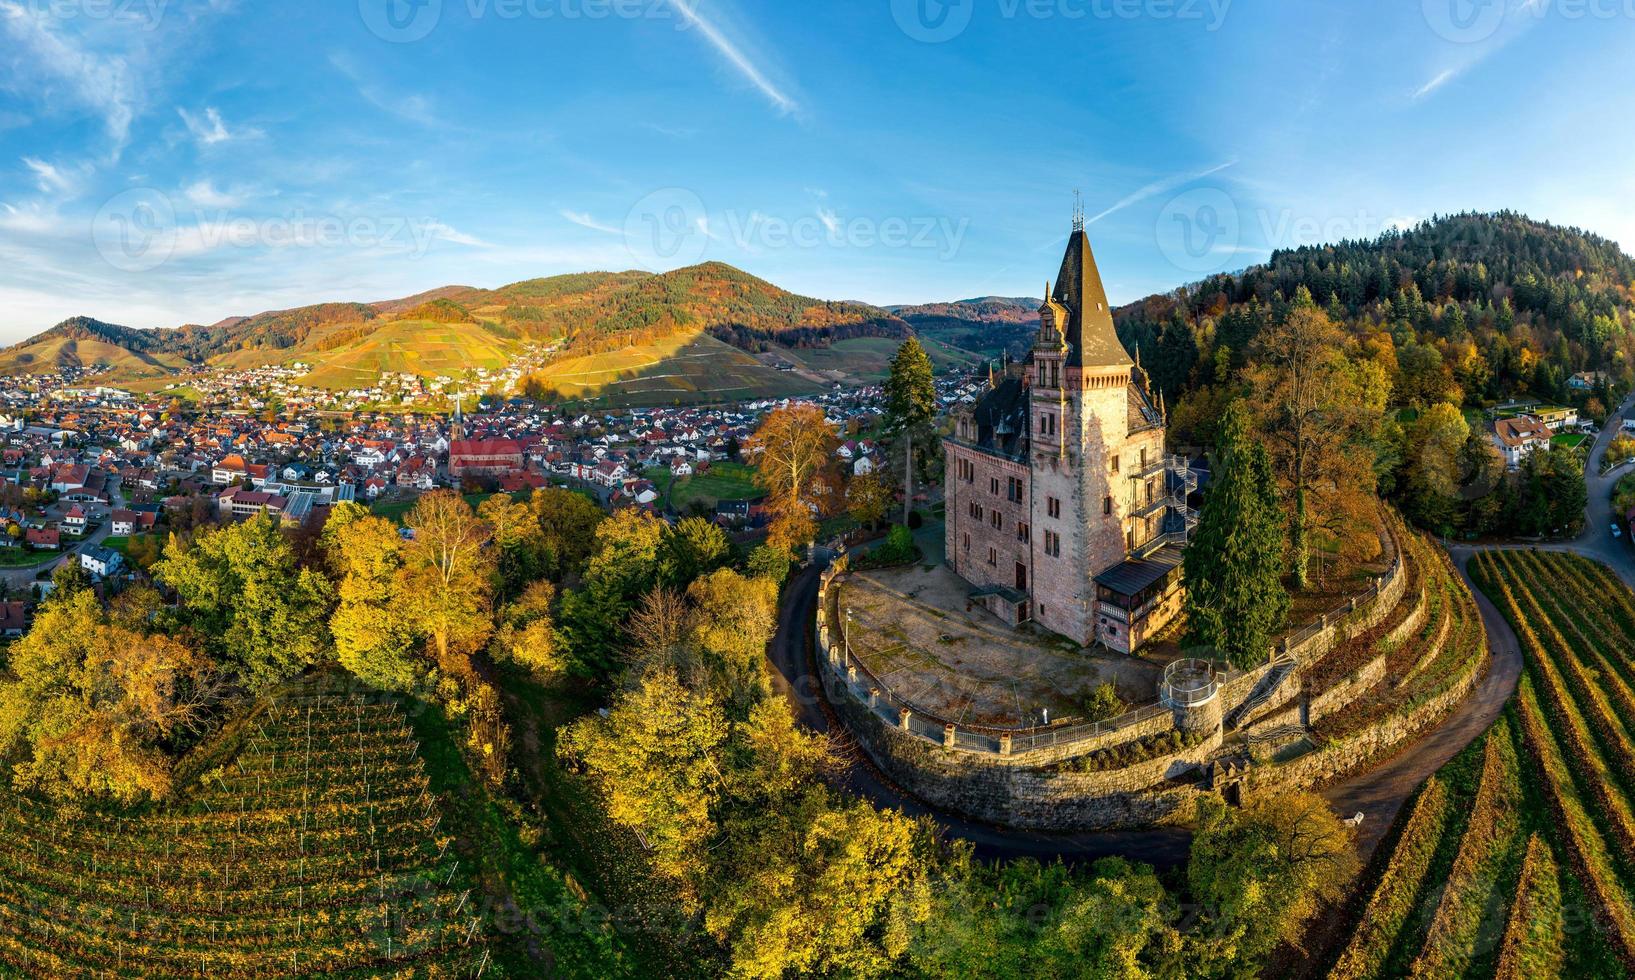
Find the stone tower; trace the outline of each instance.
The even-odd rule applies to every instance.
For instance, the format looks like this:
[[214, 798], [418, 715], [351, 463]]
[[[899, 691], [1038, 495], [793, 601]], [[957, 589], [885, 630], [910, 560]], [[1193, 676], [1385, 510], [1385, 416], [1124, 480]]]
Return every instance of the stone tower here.
[[958, 414], [948, 441], [947, 540], [949, 563], [976, 588], [971, 597], [1010, 622], [1031, 621], [1086, 645], [1098, 641], [1116, 649], [1133, 650], [1180, 609], [1180, 547], [1192, 519], [1185, 498], [1193, 484], [1183, 462], [1164, 456], [1164, 419], [1148, 390], [1145, 374], [1120, 343], [1081, 214], [1076, 214], [1061, 268], [1039, 311], [1040, 326], [1028, 361], [1003, 378], [991, 378], [988, 392], [970, 411]]

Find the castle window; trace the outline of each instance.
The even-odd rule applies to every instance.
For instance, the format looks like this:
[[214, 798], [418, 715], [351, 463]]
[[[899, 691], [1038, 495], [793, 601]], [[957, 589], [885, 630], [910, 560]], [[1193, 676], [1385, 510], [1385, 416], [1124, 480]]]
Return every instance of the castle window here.
[[990, 547], [988, 555], [988, 564], [991, 566], [997, 566], [997, 550]]
[[1111, 460], [1112, 466], [1112, 472], [1116, 474], [1120, 472], [1120, 458], [1118, 455], [1114, 455]]
[[1047, 498], [1047, 513], [1050, 518], [1057, 519], [1061, 518], [1061, 502], [1056, 498]]
[[1053, 414], [1047, 413], [1042, 413], [1040, 417], [1040, 423], [1039, 430], [1041, 435], [1050, 436], [1055, 436], [1057, 429], [1056, 422], [1056, 418]]
[[963, 536], [962, 546], [963, 544], [963, 550], [968, 552], [970, 550], [971, 542], [971, 538], [969, 533], [965, 533]]
[[1024, 543], [1030, 543], [1030, 524], [1019, 522], [1017, 526], [1017, 541]]
[[992, 477], [990, 480], [990, 492], [996, 497], [999, 493], [999, 481], [997, 477]]
[[1054, 532], [1045, 531], [1044, 549], [1047, 556], [1054, 557], [1060, 557], [1061, 549], [1060, 535]]
[[1146, 448], [1142, 448], [1140, 451], [1140, 465], [1143, 471], [1147, 468], [1148, 462], [1148, 452]]
[[1013, 477], [1008, 479], [1007, 486], [1007, 499], [1012, 502], [1021, 502], [1023, 498], [1023, 486], [1022, 481], [1018, 478]]
[[996, 511], [991, 514], [991, 526], [997, 530], [1003, 530], [1003, 516], [1000, 512]]
[[1111, 495], [1104, 497], [1103, 510], [1104, 515], [1111, 515], [1113, 512], [1113, 499]]

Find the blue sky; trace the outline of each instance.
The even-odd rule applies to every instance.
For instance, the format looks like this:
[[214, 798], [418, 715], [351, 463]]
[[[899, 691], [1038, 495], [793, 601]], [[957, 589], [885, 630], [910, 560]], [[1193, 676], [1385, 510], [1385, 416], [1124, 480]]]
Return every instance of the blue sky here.
[[1055, 267], [1079, 189], [1110, 294], [1120, 302], [1263, 259], [1272, 247], [1364, 235], [1438, 212], [1509, 207], [1635, 244], [1634, 91], [1635, 8], [1613, 0], [598, 0], [0, 0], [0, 341], [11, 342], [77, 313], [135, 326], [168, 326], [327, 300], [391, 298], [450, 283], [489, 286], [563, 272], [727, 261], [806, 295], [884, 303], [1040, 293]]

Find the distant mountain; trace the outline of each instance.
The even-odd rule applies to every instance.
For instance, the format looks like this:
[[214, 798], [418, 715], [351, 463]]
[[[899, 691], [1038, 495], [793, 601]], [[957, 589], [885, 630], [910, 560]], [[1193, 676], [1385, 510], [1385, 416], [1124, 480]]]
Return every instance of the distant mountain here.
[[[803, 361], [778, 358], [777, 351], [824, 348], [858, 338], [905, 338], [912, 330], [903, 319], [867, 304], [825, 301], [793, 294], [726, 264], [709, 263], [658, 275], [642, 272], [593, 272], [524, 281], [493, 289], [449, 285], [398, 300], [328, 303], [164, 330], [136, 330], [76, 318], [0, 354], [0, 373], [50, 372], [63, 366], [105, 364], [116, 369], [116, 376], [166, 374], [197, 365], [231, 368], [299, 362], [316, 365], [309, 382], [335, 388], [354, 387], [383, 372], [459, 375], [471, 367], [501, 367], [530, 343], [555, 352], [543, 375], [550, 386], [590, 397], [603, 385], [628, 381], [627, 375], [690, 375], [703, 359], [700, 351], [738, 348], [730, 366], [740, 397], [818, 389], [846, 372], [803, 371]], [[611, 354], [586, 375], [563, 379], [555, 367]]]
[[147, 331], [107, 323], [87, 317], [75, 317], [0, 353], [0, 374], [49, 374], [68, 368], [110, 367], [128, 376], [143, 377], [167, 374], [186, 368], [186, 360], [169, 349], [176, 331]]
[[1605, 371], [1618, 381], [1635, 380], [1635, 261], [1614, 242], [1582, 229], [1554, 225], [1512, 212], [1446, 215], [1372, 239], [1278, 251], [1267, 262], [1232, 274], [1224, 274], [1128, 305], [1114, 313], [1120, 334], [1129, 348], [1138, 350], [1178, 416], [1175, 432], [1204, 425], [1219, 413], [1213, 396], [1232, 384], [1262, 330], [1283, 314], [1302, 289], [1388, 371], [1394, 403], [1427, 405], [1445, 401], [1471, 408], [1519, 397], [1582, 403], [1587, 396], [1567, 384], [1576, 372]]
[[1033, 334], [1038, 328], [1041, 299], [983, 297], [952, 302], [888, 307], [891, 311], [902, 318], [917, 334], [992, 358], [998, 358], [1007, 354], [1019, 358], [1032, 343]]

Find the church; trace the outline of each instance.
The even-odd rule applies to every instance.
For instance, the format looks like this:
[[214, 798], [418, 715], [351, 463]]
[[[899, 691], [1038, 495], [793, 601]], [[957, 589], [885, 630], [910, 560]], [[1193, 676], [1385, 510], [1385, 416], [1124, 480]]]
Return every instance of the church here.
[[1165, 412], [1145, 373], [1119, 341], [1082, 216], [1077, 214], [1055, 287], [1047, 286], [1034, 345], [1028, 359], [991, 375], [988, 389], [976, 404], [956, 414], [946, 440], [946, 556], [951, 568], [972, 586], [970, 601], [1016, 627], [1029, 621], [1084, 646], [1098, 645], [1132, 654], [1180, 614], [1182, 602], [1182, 550], [1197, 518], [1186, 502], [1197, 483], [1185, 459], [1165, 453]]

